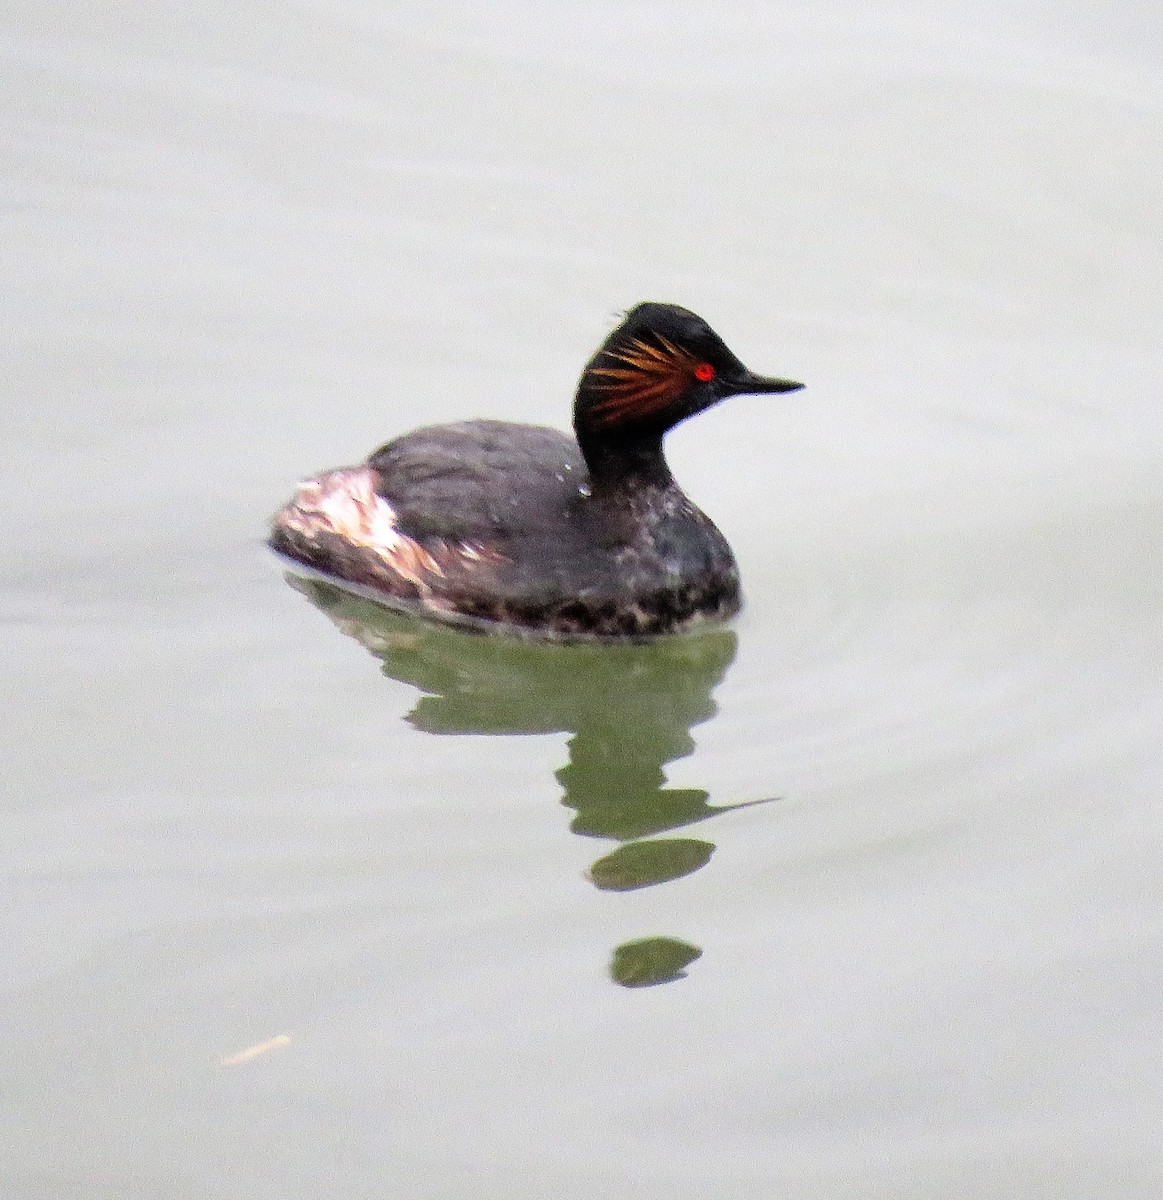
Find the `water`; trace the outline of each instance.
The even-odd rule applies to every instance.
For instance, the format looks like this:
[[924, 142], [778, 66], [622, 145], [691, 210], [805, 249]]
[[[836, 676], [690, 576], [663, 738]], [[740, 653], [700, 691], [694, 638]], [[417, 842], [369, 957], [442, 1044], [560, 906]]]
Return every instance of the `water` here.
[[[3, 733], [1, 1175], [5, 1196], [36, 1198], [715, 1196], [1131, 1198], [1163, 1192], [1160, 1024], [1163, 656], [1160, 241], [1163, 29], [1152, 6], [802, 5], [383, 6], [22, 6], [1, 18], [5, 519], [0, 587], [10, 699]], [[421, 421], [488, 415], [564, 425], [575, 375], [620, 308], [649, 297], [699, 310], [751, 367], [808, 381], [796, 396], [738, 398], [669, 438], [671, 466], [736, 546], [749, 603], [733, 630], [675, 645], [602, 653], [493, 644], [376, 619], [356, 603], [290, 587], [260, 545], [265, 521], [302, 474], [349, 461]], [[654, 937], [702, 951], [687, 962], [642, 955], [614, 982], [615, 951]], [[646, 832], [662, 846], [617, 858], [625, 838]]]

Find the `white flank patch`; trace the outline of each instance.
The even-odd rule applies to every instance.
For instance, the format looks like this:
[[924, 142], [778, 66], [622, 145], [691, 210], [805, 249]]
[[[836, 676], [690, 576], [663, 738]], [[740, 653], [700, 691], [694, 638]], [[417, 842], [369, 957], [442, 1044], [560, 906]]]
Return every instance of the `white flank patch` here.
[[284, 524], [310, 538], [326, 532], [373, 553], [398, 575], [421, 588], [425, 587], [424, 574], [443, 576], [440, 565], [425, 548], [399, 531], [395, 509], [375, 491], [376, 476], [370, 467], [337, 469], [301, 482], [283, 517]]

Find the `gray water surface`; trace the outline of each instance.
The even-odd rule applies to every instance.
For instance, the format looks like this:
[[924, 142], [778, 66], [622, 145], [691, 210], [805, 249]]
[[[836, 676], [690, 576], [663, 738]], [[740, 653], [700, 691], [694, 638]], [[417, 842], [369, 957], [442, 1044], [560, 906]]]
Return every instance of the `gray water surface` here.
[[[1163, 24], [1154, 5], [918, 4], [431, 4], [50, 5], [28, 0], [0, 17], [0, 312], [4, 349], [0, 603], [8, 680], [0, 819], [0, 1191], [19, 1200], [554, 1197], [1133, 1198], [1163, 1195], [1163, 885], [1163, 583], [1163, 247]], [[348, 462], [417, 423], [487, 415], [565, 426], [576, 373], [624, 307], [649, 297], [699, 310], [752, 368], [806, 380], [802, 394], [736, 399], [670, 436], [671, 466], [736, 547], [749, 603], [733, 628], [679, 643], [604, 651], [491, 642], [379, 617], [355, 600], [289, 583], [262, 544], [267, 518], [305, 473]], [[674, 959], [624, 955], [646, 938], [691, 948]]]

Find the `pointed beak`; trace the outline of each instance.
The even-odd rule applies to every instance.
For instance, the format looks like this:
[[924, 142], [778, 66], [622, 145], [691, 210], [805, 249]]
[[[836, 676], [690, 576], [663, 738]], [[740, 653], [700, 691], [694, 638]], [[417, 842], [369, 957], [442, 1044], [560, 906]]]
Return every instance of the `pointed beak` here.
[[784, 393], [798, 390], [804, 387], [803, 383], [780, 378], [760, 376], [747, 370], [741, 377], [731, 381], [730, 386], [733, 393], [740, 394]]

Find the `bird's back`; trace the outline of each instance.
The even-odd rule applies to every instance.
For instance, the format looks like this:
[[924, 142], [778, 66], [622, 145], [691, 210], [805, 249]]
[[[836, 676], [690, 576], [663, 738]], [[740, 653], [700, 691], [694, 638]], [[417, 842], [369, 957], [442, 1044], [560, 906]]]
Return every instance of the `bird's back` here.
[[588, 489], [588, 473], [576, 439], [551, 428], [498, 421], [479, 420], [422, 428], [387, 443], [369, 456], [368, 463], [378, 474], [377, 492], [394, 508], [402, 531], [422, 541], [432, 538], [499, 547], [516, 536], [536, 539], [560, 526], [563, 511]]

